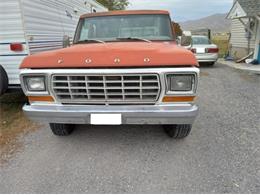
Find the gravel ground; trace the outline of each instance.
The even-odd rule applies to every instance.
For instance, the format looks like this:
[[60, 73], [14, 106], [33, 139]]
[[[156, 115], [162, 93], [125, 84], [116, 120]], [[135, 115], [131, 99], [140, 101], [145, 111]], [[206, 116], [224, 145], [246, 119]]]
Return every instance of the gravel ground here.
[[63, 138], [53, 136], [47, 125], [23, 138], [24, 147], [8, 163], [0, 168], [0, 193], [253, 193], [260, 192], [260, 76], [250, 75], [222, 65], [218, 64], [214, 67], [202, 67], [198, 103], [200, 107], [200, 114], [194, 125], [191, 135], [187, 139], [176, 141], [167, 137], [159, 126], [123, 126], [99, 127], [79, 126], [72, 136]]

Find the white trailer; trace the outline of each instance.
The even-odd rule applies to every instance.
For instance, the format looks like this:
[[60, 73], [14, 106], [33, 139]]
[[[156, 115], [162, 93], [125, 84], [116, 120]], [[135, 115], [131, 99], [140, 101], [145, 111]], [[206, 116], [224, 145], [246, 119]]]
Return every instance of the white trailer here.
[[[93, 0], [1, 0], [0, 3], [0, 96], [6, 89], [8, 85], [11, 88], [20, 86], [19, 75], [19, 66], [23, 59], [28, 55], [32, 55], [39, 52], [50, 50], [58, 49], [63, 47], [63, 38], [67, 36], [72, 38], [80, 16], [85, 13], [107, 11], [107, 9], [100, 4]], [[7, 83], [6, 77], [8, 77], [9, 82]]]

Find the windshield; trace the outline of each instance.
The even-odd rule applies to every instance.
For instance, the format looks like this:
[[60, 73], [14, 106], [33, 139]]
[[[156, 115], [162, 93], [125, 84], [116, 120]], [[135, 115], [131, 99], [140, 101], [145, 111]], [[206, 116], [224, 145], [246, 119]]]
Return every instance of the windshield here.
[[172, 32], [170, 19], [168, 15], [121, 15], [117, 16], [107, 16], [87, 18], [81, 19], [75, 36], [74, 43], [81, 42], [88, 40], [111, 41], [121, 41], [126, 37], [125, 41], [131, 40], [126, 38], [135, 38], [133, 40], [137, 40], [136, 38], [150, 40], [155, 40], [168, 41], [173, 40], [173, 36]]
[[193, 36], [192, 39], [193, 45], [206, 45], [211, 44], [211, 42], [207, 37], [201, 36]]

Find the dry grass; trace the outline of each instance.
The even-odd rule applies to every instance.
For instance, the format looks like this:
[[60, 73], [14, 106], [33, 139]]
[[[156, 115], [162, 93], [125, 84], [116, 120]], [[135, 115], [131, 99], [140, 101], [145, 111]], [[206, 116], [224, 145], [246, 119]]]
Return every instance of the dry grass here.
[[19, 140], [19, 137], [24, 135], [36, 129], [37, 125], [29, 121], [24, 115], [22, 111], [22, 106], [25, 102], [26, 101], [25, 97], [21, 94], [9, 94], [0, 98], [0, 154], [0, 165], [6, 162], [22, 145]]
[[212, 42], [218, 46], [219, 48], [219, 57], [223, 58], [228, 52], [229, 38], [227, 35], [214, 35], [212, 38]]

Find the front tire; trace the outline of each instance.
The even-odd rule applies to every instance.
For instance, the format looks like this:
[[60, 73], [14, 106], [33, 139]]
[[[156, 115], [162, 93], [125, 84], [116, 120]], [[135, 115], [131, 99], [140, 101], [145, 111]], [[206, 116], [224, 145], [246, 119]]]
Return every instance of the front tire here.
[[0, 65], [0, 96], [4, 94], [8, 88], [8, 77], [6, 72], [4, 68]]
[[164, 130], [169, 137], [176, 139], [182, 139], [186, 137], [190, 134], [192, 127], [192, 125], [186, 124], [184, 125], [165, 125], [163, 126]]
[[59, 136], [67, 136], [71, 134], [74, 130], [75, 125], [69, 124], [58, 124], [52, 123], [51, 122], [50, 127], [54, 135]]

